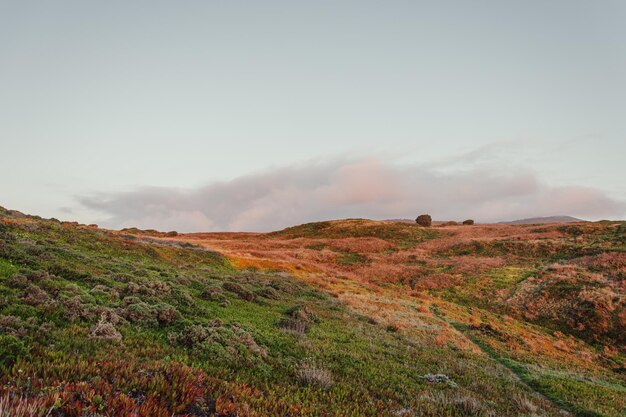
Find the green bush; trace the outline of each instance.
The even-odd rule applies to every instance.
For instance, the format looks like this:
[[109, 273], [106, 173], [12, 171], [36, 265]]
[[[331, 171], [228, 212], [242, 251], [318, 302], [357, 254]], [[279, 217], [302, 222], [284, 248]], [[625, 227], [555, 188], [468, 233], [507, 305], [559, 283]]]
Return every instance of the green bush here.
[[25, 355], [28, 352], [23, 342], [18, 339], [14, 336], [10, 335], [0, 335], [0, 368], [7, 368], [13, 365], [17, 360], [21, 356]]

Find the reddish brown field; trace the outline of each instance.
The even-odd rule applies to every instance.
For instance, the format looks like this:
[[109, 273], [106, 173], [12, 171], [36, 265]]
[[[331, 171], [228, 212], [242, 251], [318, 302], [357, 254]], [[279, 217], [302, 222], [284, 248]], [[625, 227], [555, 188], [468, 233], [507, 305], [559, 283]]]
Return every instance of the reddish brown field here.
[[[468, 226], [458, 225], [423, 228], [410, 223], [363, 220], [342, 220], [303, 225], [271, 233], [196, 233], [179, 235], [175, 239], [224, 253], [238, 268], [289, 272], [306, 281], [315, 283], [361, 312], [400, 328], [423, 326], [430, 315], [432, 303], [447, 300], [501, 314], [505, 313], [525, 321], [546, 324], [588, 341], [600, 341], [621, 351], [626, 343], [622, 331], [626, 326], [626, 314], [624, 293], [626, 254], [618, 251], [608, 251], [623, 243], [623, 236], [614, 224], [587, 223], [536, 225], [510, 225], [492, 224]], [[407, 315], [402, 300], [419, 306]]]

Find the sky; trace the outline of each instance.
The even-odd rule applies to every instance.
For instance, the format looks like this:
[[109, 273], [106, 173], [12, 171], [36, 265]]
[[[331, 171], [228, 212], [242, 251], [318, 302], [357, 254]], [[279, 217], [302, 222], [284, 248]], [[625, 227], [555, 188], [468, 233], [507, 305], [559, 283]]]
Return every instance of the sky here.
[[428, 1], [105, 1], [0, 1], [0, 205], [23, 212], [115, 228], [132, 227], [187, 231], [267, 231], [305, 222], [346, 217], [411, 218], [426, 212], [440, 220], [473, 218], [484, 223], [532, 216], [571, 215], [591, 220], [626, 218], [626, 4], [623, 0]]

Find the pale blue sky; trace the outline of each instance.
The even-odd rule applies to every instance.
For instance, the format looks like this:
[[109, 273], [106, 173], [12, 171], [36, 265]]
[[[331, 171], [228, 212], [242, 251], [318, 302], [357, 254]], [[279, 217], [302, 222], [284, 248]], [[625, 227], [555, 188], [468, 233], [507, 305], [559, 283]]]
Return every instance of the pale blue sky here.
[[[282, 167], [310, 166], [312, 160], [355, 161], [375, 157], [393, 170], [414, 167], [444, 173], [482, 170], [509, 175], [529, 171], [544, 187], [590, 187], [618, 205], [604, 211], [574, 207], [571, 211], [590, 217], [624, 217], [626, 163], [626, 2], [622, 1], [315, 1], [0, 1], [0, 205], [48, 217], [108, 222], [112, 228], [128, 221], [143, 221], [140, 213], [126, 218], [109, 207], [85, 204], [85, 197], [115, 200], [120, 194], [151, 186], [192, 189], [245, 176], [260, 177]], [[346, 207], [336, 211], [326, 208], [295, 221], [351, 213]], [[352, 214], [386, 217], [382, 211], [360, 209]], [[491, 207], [483, 221], [500, 220]], [[144, 223], [161, 228], [162, 216]], [[261, 220], [241, 227], [265, 228]], [[208, 219], [217, 228], [233, 225]], [[288, 185], [307, 188], [308, 182]]]

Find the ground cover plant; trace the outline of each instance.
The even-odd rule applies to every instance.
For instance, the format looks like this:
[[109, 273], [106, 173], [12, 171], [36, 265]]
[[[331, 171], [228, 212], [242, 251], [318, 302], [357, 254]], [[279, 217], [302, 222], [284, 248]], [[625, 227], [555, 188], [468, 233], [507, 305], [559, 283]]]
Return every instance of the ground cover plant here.
[[0, 416], [556, 416], [620, 416], [625, 408], [624, 345], [624, 224], [608, 222], [570, 226], [468, 226], [422, 227], [416, 224], [362, 220], [315, 223], [268, 234], [179, 234], [137, 230], [109, 231], [90, 226], [42, 219], [3, 209], [0, 213]]

